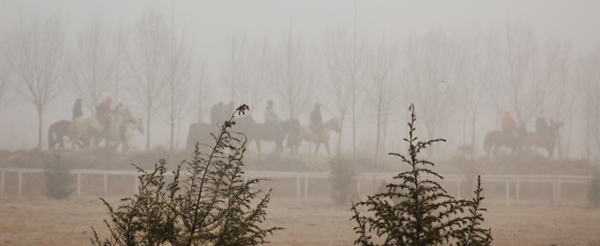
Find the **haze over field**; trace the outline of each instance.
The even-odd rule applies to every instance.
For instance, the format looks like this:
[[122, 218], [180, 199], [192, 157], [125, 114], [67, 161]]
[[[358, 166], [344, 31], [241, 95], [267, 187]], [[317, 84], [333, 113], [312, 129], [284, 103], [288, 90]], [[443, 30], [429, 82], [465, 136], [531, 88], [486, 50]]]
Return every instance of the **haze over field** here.
[[[134, 132], [132, 142], [134, 151], [157, 147], [183, 149], [190, 124], [197, 121], [210, 122], [210, 107], [219, 101], [249, 104], [255, 121], [263, 122], [266, 102], [273, 99], [279, 119], [299, 118], [301, 125], [308, 124], [310, 112], [316, 102], [321, 103], [324, 122], [337, 116], [342, 126], [342, 138], [333, 132], [330, 144], [335, 153], [338, 141], [342, 141], [341, 152], [369, 154], [378, 149], [383, 153], [402, 150], [407, 106], [414, 102], [420, 121], [419, 130], [425, 138], [446, 138], [449, 143], [435, 148], [430, 154], [441, 158], [453, 155], [460, 146], [473, 144], [478, 154], [483, 154], [482, 144], [484, 133], [500, 129], [500, 119], [507, 109], [532, 132], [539, 110], [545, 110], [545, 118], [563, 122], [556, 155], [566, 158], [599, 158], [600, 148], [600, 3], [596, 1], [501, 1], [493, 3], [477, 1], [448, 2], [360, 1], [19, 1], [0, 1], [0, 33], [2, 50], [0, 100], [0, 149], [30, 149], [39, 146], [38, 114], [31, 91], [25, 85], [26, 73], [48, 82], [56, 96], [43, 101], [42, 148], [47, 149], [46, 131], [51, 123], [64, 119], [70, 120], [73, 103], [78, 96], [84, 100], [84, 115], [91, 116], [93, 109], [109, 95], [130, 108], [135, 116], [145, 118], [146, 133]], [[27, 72], [15, 65], [31, 45], [38, 45], [38, 55], [53, 49], [45, 44], [54, 44], [56, 49], [51, 77], [45, 77], [49, 68], [41, 57], [37, 73]]]

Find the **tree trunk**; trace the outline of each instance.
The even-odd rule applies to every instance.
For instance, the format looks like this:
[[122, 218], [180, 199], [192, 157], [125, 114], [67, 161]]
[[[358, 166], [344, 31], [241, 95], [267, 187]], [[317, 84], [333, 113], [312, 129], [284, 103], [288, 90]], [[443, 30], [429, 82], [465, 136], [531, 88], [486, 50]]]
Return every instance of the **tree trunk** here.
[[42, 138], [43, 120], [43, 109], [42, 109], [38, 107], [38, 117], [39, 121], [38, 128], [38, 149], [42, 150]]
[[[150, 145], [150, 117], [147, 117], [146, 127], [147, 131], [147, 138], [146, 147], [146, 151], [149, 151]], [[150, 114], [146, 115], [149, 116], [149, 115]]]

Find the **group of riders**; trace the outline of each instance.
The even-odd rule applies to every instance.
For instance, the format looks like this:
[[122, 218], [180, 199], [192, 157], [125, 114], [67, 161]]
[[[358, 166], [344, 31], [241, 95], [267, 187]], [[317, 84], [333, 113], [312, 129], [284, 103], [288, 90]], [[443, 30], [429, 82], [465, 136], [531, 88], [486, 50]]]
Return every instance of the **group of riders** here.
[[[313, 108], [310, 114], [310, 119], [308, 127], [314, 134], [318, 135], [321, 133], [323, 122], [320, 107], [321, 109], [321, 103], [316, 103]], [[269, 124], [275, 127], [278, 127], [277, 121], [279, 121], [279, 118], [273, 107], [274, 104], [272, 100], [268, 100], [264, 115], [265, 124]]]
[[[226, 105], [222, 102], [217, 102], [211, 109], [211, 123], [216, 124], [221, 124], [226, 118], [230, 116], [225, 114], [232, 114], [235, 108], [235, 103], [231, 102]], [[322, 129], [323, 121], [321, 113], [321, 103], [316, 103], [313, 108], [310, 114], [310, 122], [308, 126], [313, 133], [318, 134]], [[264, 118], [265, 124], [269, 125], [276, 129], [280, 127], [279, 123], [280, 119], [274, 108], [274, 102], [268, 99], [266, 108], [264, 114]]]
[[[521, 135], [525, 133], [518, 131], [516, 122], [510, 113], [510, 110], [507, 109], [502, 119], [502, 130], [506, 135], [510, 136], [516, 140]], [[546, 142], [550, 143], [552, 140], [547, 121], [544, 115], [544, 111], [539, 109], [538, 115], [536, 119], [535, 125], [535, 129], [536, 133], [544, 138]]]
[[105, 139], [107, 147], [110, 141], [114, 141], [118, 144], [122, 141], [124, 150], [129, 147], [128, 142], [132, 129], [137, 129], [141, 132], [143, 132], [142, 120], [134, 118], [128, 108], [124, 108], [121, 102], [114, 108], [112, 108], [113, 97], [109, 95], [103, 102], [96, 106], [94, 117], [84, 117], [82, 107], [82, 100], [77, 98], [72, 109], [72, 121], [69, 126], [68, 132], [69, 140], [73, 143], [73, 147], [77, 144], [81, 147], [85, 147], [89, 145], [93, 137], [95, 146], [101, 141]]
[[562, 126], [562, 122], [557, 122], [550, 120], [550, 126], [548, 123], [544, 115], [544, 111], [539, 109], [535, 122], [535, 132], [527, 132], [523, 123], [518, 127], [509, 110], [505, 110], [501, 123], [501, 131], [493, 131], [487, 133], [484, 139], [484, 149], [489, 157], [490, 151], [496, 152], [499, 146], [511, 147], [513, 152], [522, 150], [523, 146], [525, 150], [526, 150], [535, 145], [546, 149], [551, 158], [552, 157], [555, 146], [558, 133], [558, 129]]

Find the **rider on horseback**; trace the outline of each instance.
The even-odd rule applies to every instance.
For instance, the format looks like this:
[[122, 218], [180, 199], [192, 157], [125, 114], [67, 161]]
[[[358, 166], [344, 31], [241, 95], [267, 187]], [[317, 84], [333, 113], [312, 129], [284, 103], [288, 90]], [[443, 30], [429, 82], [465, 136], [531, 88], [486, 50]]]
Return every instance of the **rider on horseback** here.
[[505, 110], [505, 114], [503, 118], [502, 119], [502, 131], [505, 133], [509, 134], [515, 138], [519, 137], [518, 136], [518, 133], [516, 132], [517, 126], [516, 128], [516, 123], [514, 119], [510, 114], [510, 110], [506, 109], [508, 110]]
[[109, 113], [111, 112], [111, 103], [113, 99], [113, 97], [109, 95], [104, 102], [103, 102], [96, 107], [96, 112], [95, 117], [98, 121], [100, 123], [104, 126], [104, 130], [107, 131], [110, 127], [109, 128], [110, 122], [110, 117]]
[[276, 128], [280, 133], [281, 131], [279, 124], [276, 122], [279, 120], [278, 116], [275, 111], [273, 107], [273, 103], [274, 104], [272, 100], [270, 100], [267, 102], [267, 106], [264, 114], [265, 122], [266, 125], [271, 125], [271, 126]]
[[544, 137], [545, 140], [547, 144], [550, 144], [552, 141], [550, 135], [550, 134], [546, 120], [544, 116], [544, 111], [542, 110], [540, 110], [538, 116], [536, 120], [536, 133]]
[[320, 109], [321, 105], [318, 103], [316, 103], [310, 115], [310, 122], [309, 127], [311, 131], [320, 137], [320, 130], [321, 132], [323, 122]]
[[82, 102], [81, 98], [77, 98], [72, 110], [73, 114], [72, 116], [72, 120], [81, 116], [83, 116], [82, 107]]

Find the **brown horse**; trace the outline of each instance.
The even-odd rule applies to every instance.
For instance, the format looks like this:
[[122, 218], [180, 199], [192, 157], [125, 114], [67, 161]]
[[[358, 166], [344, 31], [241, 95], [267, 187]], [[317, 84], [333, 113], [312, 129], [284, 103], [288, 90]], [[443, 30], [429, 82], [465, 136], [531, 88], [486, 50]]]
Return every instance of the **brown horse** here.
[[53, 149], [56, 145], [58, 142], [60, 148], [64, 148], [64, 146], [63, 137], [68, 135], [68, 131], [71, 124], [71, 121], [65, 120], [61, 120], [52, 124], [51, 124], [48, 130], [48, 147], [49, 149]]
[[318, 153], [318, 150], [321, 144], [323, 144], [327, 151], [328, 155], [331, 155], [329, 145], [329, 135], [331, 130], [332, 130], [339, 134], [341, 130], [340, 127], [339, 122], [337, 118], [334, 118], [322, 124], [322, 128], [318, 133], [314, 133], [308, 126], [304, 125], [300, 126], [298, 135], [289, 141], [288, 140], [288, 144], [292, 150], [292, 153], [298, 153], [298, 149], [303, 140], [316, 143], [315, 154]]
[[523, 144], [526, 133], [526, 129], [524, 124], [521, 124], [519, 128], [518, 127], [516, 131], [518, 136], [514, 136], [507, 132], [499, 131], [492, 131], [485, 134], [484, 140], [483, 147], [489, 157], [490, 152], [493, 152], [497, 156], [498, 147], [502, 146], [511, 148], [511, 153], [515, 154], [522, 149]]
[[300, 127], [298, 119], [294, 119], [282, 121], [278, 121], [273, 123], [258, 123], [249, 115], [237, 119], [237, 124], [234, 129], [243, 133], [247, 136], [249, 143], [255, 140], [259, 153], [262, 153], [261, 148], [261, 141], [268, 141], [276, 143], [276, 152], [280, 154], [283, 150], [283, 141], [288, 134], [293, 135], [299, 131]]
[[550, 158], [553, 158], [553, 152], [555, 148], [559, 133], [559, 129], [563, 126], [563, 123], [550, 120], [550, 124], [548, 128], [550, 139], [548, 139], [543, 135], [536, 132], [527, 132], [525, 140], [525, 151], [529, 150], [533, 146], [541, 147], [546, 149], [548, 153]]

